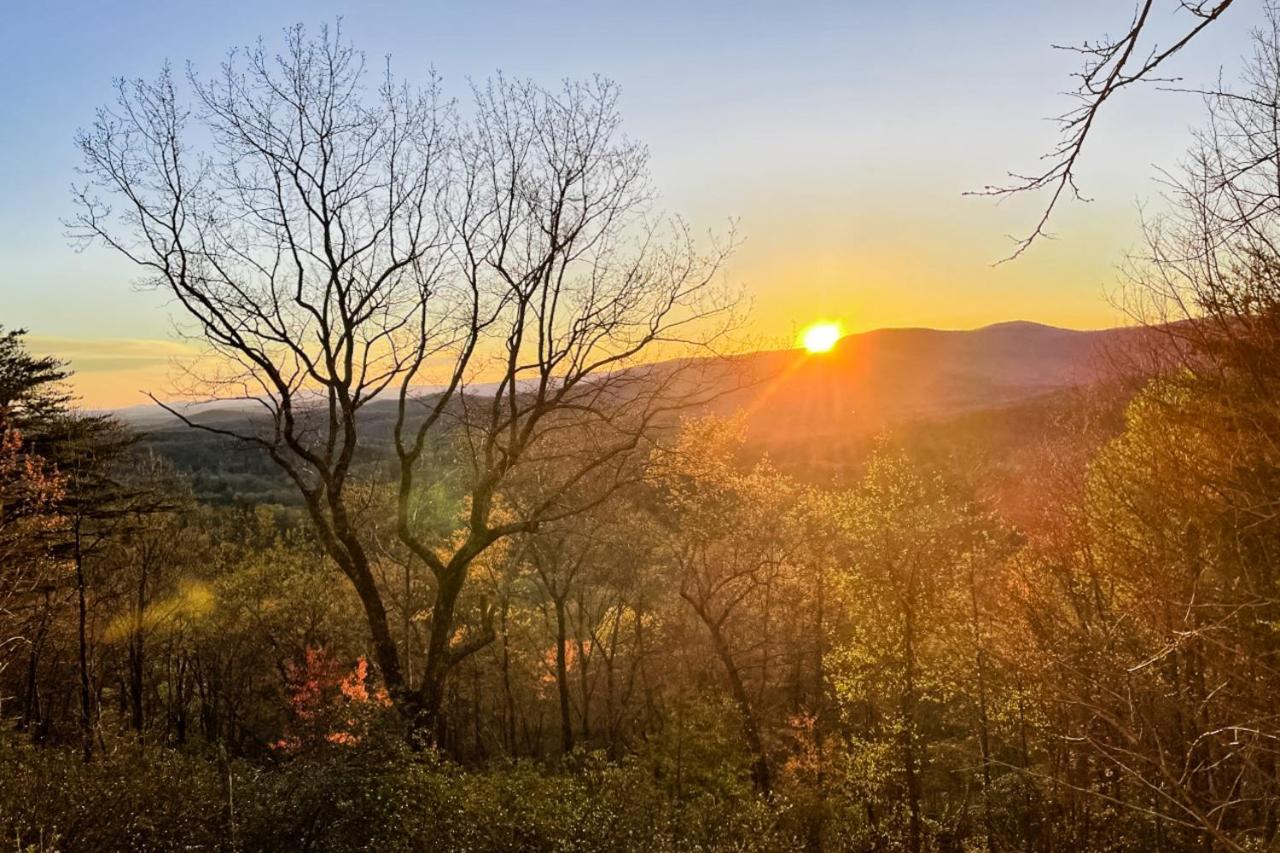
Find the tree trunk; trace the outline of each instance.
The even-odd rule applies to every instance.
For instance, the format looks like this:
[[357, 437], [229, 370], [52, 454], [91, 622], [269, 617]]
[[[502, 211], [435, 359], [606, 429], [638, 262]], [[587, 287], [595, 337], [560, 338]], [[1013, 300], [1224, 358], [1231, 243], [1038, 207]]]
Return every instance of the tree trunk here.
[[465, 569], [451, 568], [440, 577], [435, 601], [432, 608], [431, 621], [422, 682], [409, 707], [411, 741], [417, 746], [443, 746], [443, 721], [442, 712], [445, 684], [450, 667], [450, 642], [452, 637], [456, 604], [466, 576]]
[[32, 732], [33, 738], [39, 732], [42, 714], [39, 689], [39, 667], [40, 657], [50, 618], [50, 591], [47, 586], [44, 590], [42, 615], [34, 637], [30, 645], [27, 669], [22, 712], [19, 724], [20, 730]]
[[567, 755], [573, 750], [573, 730], [567, 668], [567, 625], [565, 599], [561, 596], [553, 599], [556, 618], [556, 675], [560, 710], [561, 740], [562, 753]]
[[175, 681], [176, 688], [173, 694], [173, 721], [175, 742], [179, 745], [184, 745], [186, 741], [187, 729], [187, 713], [188, 693], [187, 658], [183, 654], [179, 659], [177, 674]]
[[771, 795], [771, 772], [755, 714], [739, 671], [720, 630], [713, 622], [708, 621], [715, 651], [725, 670], [730, 684], [731, 694], [740, 713], [744, 736], [753, 756], [752, 773], [753, 782], [758, 792], [766, 796]]
[[1021, 784], [1024, 799], [1020, 822], [1025, 853], [1031, 853], [1034, 846], [1031, 828], [1032, 792], [1030, 782], [1030, 770], [1031, 766], [1025, 704], [1023, 690], [1022, 673], [1020, 668], [1016, 670], [1016, 687], [1018, 695], [1018, 714], [1019, 740], [1023, 773]]
[[139, 630], [130, 643], [128, 655], [129, 661], [129, 689], [131, 720], [131, 725], [141, 743], [145, 723], [143, 703], [144, 699], [144, 639], [142, 634]]
[[576, 630], [575, 643], [577, 654], [576, 662], [578, 670], [580, 690], [581, 712], [581, 735], [584, 743], [590, 744], [592, 735], [591, 722], [591, 704], [592, 692], [590, 680], [589, 657], [588, 648], [583, 639], [586, 633], [586, 629], [582, 624], [582, 615], [586, 610], [580, 598], [578, 626]]
[[348, 523], [346, 508], [340, 494], [327, 493], [328, 517], [318, 493], [311, 494], [307, 501], [307, 508], [326, 552], [332, 557], [353, 585], [361, 601], [373, 644], [374, 657], [389, 695], [398, 708], [412, 719], [418, 715], [417, 708], [403, 675], [398, 648], [392, 634], [388, 613], [370, 567], [367, 553]]
[[505, 714], [504, 737], [509, 755], [514, 755], [517, 747], [516, 718], [516, 709], [511, 677], [509, 623], [508, 625], [509, 599], [504, 593], [500, 614], [502, 643], [500, 668], [504, 695], [504, 710]]
[[141, 744], [145, 722], [143, 705], [144, 681], [145, 645], [144, 622], [147, 591], [147, 574], [144, 560], [140, 570], [136, 602], [136, 618], [128, 648], [129, 678], [129, 692], [131, 707], [131, 724]]
[[93, 748], [92, 715], [93, 703], [88, 658], [86, 579], [84, 569], [84, 559], [79, 522], [76, 522], [74, 532], [74, 550], [73, 559], [75, 570], [78, 609], [77, 614], [77, 648], [80, 701], [80, 717], [79, 721], [82, 744], [82, 756], [85, 763], [92, 762]]
[[977, 580], [971, 560], [969, 568], [969, 578], [972, 627], [975, 646], [975, 661], [978, 696], [978, 706], [979, 738], [982, 762], [982, 781], [984, 828], [985, 832], [985, 849], [990, 853], [994, 848], [994, 832], [990, 802], [991, 790], [991, 766], [992, 762], [989, 719], [987, 704], [985, 651], [982, 633], [977, 594]]
[[355, 587], [363, 605], [373, 644], [375, 657], [389, 694], [402, 708], [407, 691], [401, 668], [399, 652], [391, 631], [388, 615], [368, 563], [367, 556], [358, 544], [349, 549], [349, 556], [343, 568]]
[[402, 621], [402, 639], [404, 654], [404, 676], [406, 683], [411, 685], [413, 681], [412, 628], [411, 621], [412, 616], [411, 597], [411, 567], [413, 559], [412, 555], [404, 562]]
[[914, 733], [916, 712], [914, 637], [914, 607], [909, 604], [906, 608], [903, 639], [904, 661], [904, 688], [902, 698], [902, 720], [901, 743], [909, 810], [908, 853], [920, 853], [922, 846], [921, 789]]
[[816, 766], [815, 783], [818, 806], [809, 828], [807, 846], [810, 853], [822, 853], [824, 830], [827, 814], [827, 787], [825, 753], [825, 730], [826, 726], [825, 703], [825, 601], [826, 594], [825, 563], [820, 558], [816, 573], [815, 596], [814, 690], [813, 705], [813, 738]]

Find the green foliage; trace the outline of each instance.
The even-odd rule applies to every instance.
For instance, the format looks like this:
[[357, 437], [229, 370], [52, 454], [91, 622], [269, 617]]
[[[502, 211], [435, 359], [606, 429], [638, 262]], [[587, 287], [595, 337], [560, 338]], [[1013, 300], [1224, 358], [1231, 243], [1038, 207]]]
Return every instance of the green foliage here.
[[749, 792], [749, 756], [743, 751], [736, 710], [726, 696], [710, 696], [676, 700], [668, 710], [656, 731], [637, 747], [635, 759], [647, 768], [656, 783], [672, 796], [682, 798], [691, 796], [713, 800], [742, 798]]
[[35, 356], [28, 352], [23, 341], [26, 331], [22, 329], [6, 331], [0, 325], [0, 427], [27, 430], [63, 413], [71, 399], [63, 384], [70, 374], [64, 362], [53, 356]]
[[609, 763], [597, 754], [583, 754], [557, 773], [522, 762], [483, 771], [467, 771], [427, 753], [414, 753], [395, 739], [377, 739], [357, 747], [331, 745], [288, 760], [270, 771], [237, 762], [229, 767], [230, 783], [217, 764], [172, 750], [122, 748], [87, 766], [66, 753], [9, 744], [0, 747], [0, 835], [21, 846], [42, 843], [45, 851], [171, 850], [188, 849], [255, 851], [399, 851], [427, 853], [523, 851], [647, 851], [777, 851], [794, 849], [796, 838], [785, 831], [785, 809], [768, 806], [740, 787], [736, 793], [703, 789], [677, 799], [642, 760]]
[[221, 830], [219, 776], [211, 763], [172, 750], [122, 751], [87, 765], [73, 752], [30, 748], [0, 734], [0, 835], [10, 844], [50, 852], [167, 851], [199, 845], [196, 849], [216, 849]]

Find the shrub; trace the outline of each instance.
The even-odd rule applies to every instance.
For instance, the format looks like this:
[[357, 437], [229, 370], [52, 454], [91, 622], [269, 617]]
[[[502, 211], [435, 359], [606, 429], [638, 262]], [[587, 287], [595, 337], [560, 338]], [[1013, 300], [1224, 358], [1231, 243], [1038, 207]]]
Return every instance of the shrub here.
[[639, 758], [610, 763], [599, 754], [578, 754], [555, 770], [520, 762], [471, 771], [424, 753], [414, 753], [392, 739], [371, 738], [355, 746], [330, 742], [264, 767], [238, 762], [228, 766], [206, 758], [160, 748], [119, 747], [86, 766], [74, 753], [0, 741], [0, 833], [19, 850], [62, 851], [172, 850], [275, 851], [404, 851], [408, 853], [530, 851], [589, 853], [609, 851], [765, 851], [794, 849], [798, 841], [786, 831], [786, 808], [765, 803], [744, 788], [734, 792], [697, 790], [679, 799]]

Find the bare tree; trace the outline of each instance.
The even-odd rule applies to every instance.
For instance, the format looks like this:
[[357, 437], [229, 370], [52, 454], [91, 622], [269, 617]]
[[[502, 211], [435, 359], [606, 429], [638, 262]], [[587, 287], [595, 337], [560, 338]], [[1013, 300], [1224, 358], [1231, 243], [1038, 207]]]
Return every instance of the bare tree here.
[[1134, 785], [1161, 819], [1217, 849], [1242, 850], [1275, 842], [1276, 750], [1274, 640], [1267, 629], [1280, 605], [1280, 586], [1272, 569], [1277, 528], [1277, 431], [1280, 427], [1280, 219], [1280, 14], [1268, 3], [1266, 25], [1258, 31], [1238, 85], [1203, 91], [1209, 116], [1180, 168], [1167, 173], [1169, 208], [1147, 224], [1149, 251], [1132, 262], [1128, 306], [1136, 320], [1149, 326], [1154, 359], [1163, 372], [1128, 409], [1126, 431], [1099, 452], [1089, 469], [1087, 561], [1102, 570], [1106, 593], [1083, 610], [1109, 633], [1109, 657], [1087, 671], [1088, 686], [1076, 686], [1071, 702], [1080, 717], [1071, 736], [1113, 776]]
[[[1126, 306], [1134, 318], [1157, 332], [1165, 366], [1195, 378], [1199, 396], [1212, 395], [1237, 421], [1230, 434], [1255, 437], [1272, 435], [1280, 417], [1280, 372], [1274, 355], [1280, 348], [1280, 7], [1267, 3], [1265, 25], [1254, 32], [1252, 49], [1236, 87], [1221, 84], [1204, 92], [1208, 120], [1196, 135], [1181, 168], [1167, 173], [1168, 209], [1147, 223], [1147, 251], [1130, 262]], [[1260, 523], [1276, 518], [1279, 511], [1268, 483], [1240, 483], [1232, 491]], [[1275, 460], [1277, 449], [1270, 438], [1254, 450]]]
[[[1172, 0], [1167, 4], [1151, 0], [1139, 0], [1129, 24], [1122, 35], [1076, 45], [1054, 45], [1058, 48], [1079, 54], [1083, 62], [1081, 70], [1075, 74], [1076, 88], [1070, 93], [1077, 106], [1056, 118], [1060, 131], [1059, 142], [1041, 158], [1043, 169], [1028, 174], [1010, 173], [1011, 184], [986, 186], [979, 194], [1001, 197], [1024, 193], [1047, 192], [1048, 200], [1033, 228], [1025, 236], [1015, 239], [1015, 248], [1006, 260], [1018, 257], [1039, 238], [1046, 236], [1050, 219], [1064, 196], [1084, 200], [1076, 180], [1080, 157], [1105, 103], [1122, 90], [1137, 83], [1159, 81], [1157, 74], [1171, 57], [1178, 53], [1228, 10], [1236, 0]], [[1181, 13], [1188, 18], [1170, 43], [1161, 45], [1151, 38], [1155, 13], [1166, 5], [1175, 13]]]
[[[203, 397], [243, 397], [265, 410], [268, 428], [216, 426], [166, 404], [191, 427], [228, 435], [264, 450], [296, 485], [327, 553], [352, 582], [364, 606], [377, 664], [394, 700], [420, 733], [436, 730], [446, 674], [493, 635], [484, 625], [460, 632], [454, 618], [471, 562], [496, 541], [604, 501], [609, 487], [582, 498], [576, 483], [622, 467], [666, 414], [707, 395], [692, 376], [702, 362], [686, 359], [661, 367], [640, 367], [655, 357], [707, 353], [732, 320], [731, 303], [717, 276], [726, 245], [701, 253], [684, 225], [652, 214], [646, 150], [620, 134], [616, 87], [602, 79], [567, 84], [555, 91], [502, 78], [475, 88], [469, 116], [444, 99], [437, 79], [418, 90], [386, 70], [370, 90], [363, 56], [326, 27], [315, 40], [295, 26], [278, 56], [261, 46], [231, 52], [215, 79], [187, 74], [195, 105], [187, 107], [168, 68], [153, 82], [118, 82], [117, 100], [77, 137], [89, 183], [78, 190], [74, 233], [112, 247], [144, 268], [149, 283], [170, 293], [190, 321], [186, 331], [211, 354], [188, 378]], [[365, 408], [376, 399], [394, 399], [399, 540], [428, 571], [434, 584], [425, 661], [418, 684], [407, 681], [350, 490]], [[414, 528], [410, 509], [417, 494], [442, 474], [429, 450], [451, 442], [467, 473], [468, 503], [461, 536], [442, 543]], [[504, 507], [502, 486], [529, 465], [546, 472], [537, 499]]]
[[665, 513], [657, 519], [663, 528], [665, 561], [675, 573], [679, 594], [707, 632], [713, 654], [722, 669], [741, 722], [743, 737], [752, 757], [751, 777], [758, 793], [771, 794], [773, 775], [761, 719], [760, 692], [749, 689], [747, 673], [754, 669], [762, 683], [767, 678], [768, 640], [768, 604], [771, 592], [793, 566], [801, 543], [796, 528], [796, 486], [764, 460], [745, 473], [736, 471], [734, 456], [742, 450], [743, 422], [705, 419], [687, 422], [679, 444], [657, 469]]

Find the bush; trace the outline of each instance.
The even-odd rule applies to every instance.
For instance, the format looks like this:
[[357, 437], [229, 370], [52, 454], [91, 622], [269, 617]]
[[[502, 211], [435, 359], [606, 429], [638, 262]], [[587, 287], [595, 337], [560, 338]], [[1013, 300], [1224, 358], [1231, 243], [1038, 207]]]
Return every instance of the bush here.
[[286, 759], [271, 767], [232, 764], [229, 786], [218, 762], [161, 748], [122, 747], [86, 766], [73, 753], [0, 743], [0, 830], [7, 842], [43, 851], [196, 850], [403, 851], [417, 853], [465, 851], [582, 851], [762, 851], [795, 849], [798, 841], [784, 830], [786, 810], [763, 802], [744, 789], [731, 794], [699, 791], [677, 800], [640, 759], [609, 763], [597, 754], [581, 754], [553, 772], [524, 762], [468, 771], [428, 754], [414, 754], [396, 742], [371, 740], [358, 746], [328, 745]]
[[186, 849], [217, 850], [223, 827], [222, 800], [216, 766], [203, 760], [171, 751], [155, 750], [120, 752], [86, 765], [75, 752], [56, 749], [39, 749], [0, 744], [0, 826], [5, 840], [19, 850], [64, 851], [164, 851]]

